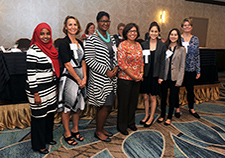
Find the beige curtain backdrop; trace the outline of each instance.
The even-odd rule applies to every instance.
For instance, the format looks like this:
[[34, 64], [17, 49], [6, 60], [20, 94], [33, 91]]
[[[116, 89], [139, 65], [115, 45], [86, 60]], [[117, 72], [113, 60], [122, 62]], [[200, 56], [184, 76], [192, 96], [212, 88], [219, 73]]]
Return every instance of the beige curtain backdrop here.
[[[170, 30], [175, 27], [180, 28], [181, 21], [186, 17], [191, 17], [208, 18], [209, 20], [206, 47], [215, 48], [225, 48], [225, 42], [224, 38], [225, 30], [224, 28], [225, 24], [225, 6], [221, 6], [209, 4], [190, 2], [183, 0], [46, 0], [0, 0], [0, 45], [7, 47], [11, 47], [16, 40], [20, 38], [31, 38], [34, 29], [39, 22], [47, 22], [52, 27], [53, 33], [53, 39], [60, 37], [64, 37], [62, 30], [64, 18], [68, 15], [72, 15], [78, 18], [84, 31], [87, 23], [92, 22], [96, 23], [96, 14], [102, 10], [107, 11], [111, 17], [110, 33], [113, 34], [117, 32], [116, 27], [120, 22], [126, 23], [133, 22], [139, 25], [142, 40], [149, 27], [149, 24], [153, 21], [159, 22], [160, 24], [162, 37], [166, 38], [169, 31]], [[160, 12], [164, 10], [166, 14], [165, 24], [161, 24], [160, 22]]]
[[[6, 129], [13, 129], [17, 127], [22, 129], [28, 127], [26, 126], [30, 126], [30, 119], [31, 121], [29, 103], [24, 104], [3, 105], [0, 106], [0, 131]], [[195, 96], [195, 103], [198, 104], [207, 101], [212, 100], [216, 100], [220, 99], [219, 94], [220, 94], [219, 90], [220, 84], [209, 84], [207, 85], [199, 85], [195, 86], [194, 90]], [[88, 104], [85, 109], [80, 115], [81, 119], [95, 119], [96, 109], [95, 107]], [[181, 87], [179, 95], [180, 104], [183, 105], [187, 104], [187, 93], [185, 88]], [[143, 100], [143, 99], [142, 95], [139, 95], [139, 101], [137, 107], [139, 109], [144, 109]], [[61, 121], [61, 113], [55, 113], [55, 118], [54, 122], [56, 123], [60, 123]], [[115, 96], [115, 100], [111, 114], [116, 114], [117, 110], [117, 100]], [[157, 99], [160, 106], [160, 99], [158, 95]]]

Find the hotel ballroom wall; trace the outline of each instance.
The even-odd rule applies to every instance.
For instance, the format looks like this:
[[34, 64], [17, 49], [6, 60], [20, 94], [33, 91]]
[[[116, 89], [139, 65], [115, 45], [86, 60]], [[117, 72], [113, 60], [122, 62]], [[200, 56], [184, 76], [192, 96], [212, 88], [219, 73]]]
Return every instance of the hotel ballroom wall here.
[[221, 6], [215, 5], [190, 2], [183, 0], [0, 0], [0, 46], [11, 47], [18, 38], [31, 38], [33, 30], [38, 23], [43, 22], [50, 24], [53, 30], [53, 39], [60, 37], [64, 37], [62, 30], [64, 18], [68, 15], [72, 15], [78, 18], [84, 31], [87, 22], [94, 22], [96, 25], [96, 20], [95, 20], [97, 12], [103, 10], [108, 12], [111, 17], [110, 33], [112, 34], [116, 33], [116, 25], [121, 22], [125, 23], [134, 22], [139, 25], [140, 28], [141, 38], [144, 38], [144, 34], [147, 32], [150, 22], [155, 21], [160, 22], [160, 11], [166, 11], [166, 20], [164, 24], [160, 23], [162, 33], [162, 37], [166, 38], [168, 31], [174, 27], [180, 27], [181, 21], [186, 17], [191, 17], [208, 18], [209, 20], [206, 46], [212, 48], [225, 48], [225, 28], [225, 6]]

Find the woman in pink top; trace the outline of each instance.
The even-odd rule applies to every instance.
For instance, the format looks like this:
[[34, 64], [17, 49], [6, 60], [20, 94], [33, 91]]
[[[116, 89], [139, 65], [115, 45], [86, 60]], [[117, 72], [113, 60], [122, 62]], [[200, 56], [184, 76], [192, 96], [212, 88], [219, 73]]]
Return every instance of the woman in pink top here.
[[118, 111], [117, 124], [117, 128], [119, 132], [125, 135], [129, 134], [127, 130], [127, 128], [129, 128], [134, 131], [138, 130], [137, 129], [135, 125], [135, 112], [138, 101], [138, 98], [140, 86], [140, 81], [143, 80], [143, 68], [144, 66], [143, 61], [142, 50], [141, 46], [136, 40], [139, 36], [139, 30], [137, 25], [133, 23], [128, 23], [130, 24], [127, 24], [123, 31], [123, 36], [126, 40], [119, 44], [118, 51], [118, 55], [117, 53], [118, 60], [118, 64], [120, 68], [120, 70], [118, 74], [118, 87], [117, 91], [118, 99]]

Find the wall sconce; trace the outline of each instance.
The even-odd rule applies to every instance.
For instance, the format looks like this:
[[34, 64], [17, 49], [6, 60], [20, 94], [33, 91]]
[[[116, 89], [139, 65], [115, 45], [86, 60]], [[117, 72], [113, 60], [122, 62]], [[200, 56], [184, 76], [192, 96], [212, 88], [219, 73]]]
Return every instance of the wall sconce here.
[[161, 11], [160, 14], [160, 21], [163, 23], [165, 23], [165, 11]]

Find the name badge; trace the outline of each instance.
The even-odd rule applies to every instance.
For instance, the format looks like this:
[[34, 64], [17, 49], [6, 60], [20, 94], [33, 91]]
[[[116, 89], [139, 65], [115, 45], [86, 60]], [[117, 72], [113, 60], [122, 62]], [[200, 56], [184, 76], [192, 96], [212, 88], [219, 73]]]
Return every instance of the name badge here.
[[182, 44], [186, 49], [186, 53], [188, 53], [188, 50], [189, 42], [182, 42]]
[[117, 49], [116, 45], [113, 45], [112, 48], [115, 53], [115, 59], [117, 59]]
[[172, 51], [168, 50], [166, 52], [166, 59], [167, 59], [174, 53]]
[[6, 51], [4, 47], [2, 46], [0, 46], [0, 48], [5, 54]]
[[115, 53], [117, 52], [117, 48], [116, 45], [113, 45], [112, 48]]
[[142, 53], [144, 57], [145, 55], [145, 64], [149, 63], [148, 62], [148, 57], [151, 53], [150, 54], [150, 50], [143, 50]]
[[77, 45], [78, 44], [75, 44], [71, 43], [70, 45], [70, 49], [73, 50], [74, 58], [77, 59], [78, 59], [77, 48], [78, 50]]
[[70, 49], [73, 50], [77, 50], [78, 48], [77, 49], [77, 44], [70, 43]]

